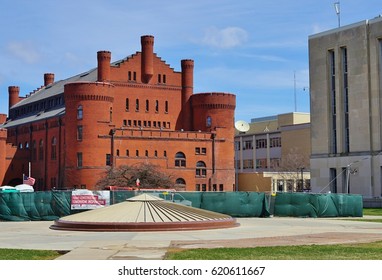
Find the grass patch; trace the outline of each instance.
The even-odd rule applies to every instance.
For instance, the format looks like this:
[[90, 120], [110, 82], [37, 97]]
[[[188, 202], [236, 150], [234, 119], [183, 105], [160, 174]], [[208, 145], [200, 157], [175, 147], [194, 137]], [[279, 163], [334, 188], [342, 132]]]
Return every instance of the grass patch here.
[[170, 260], [382, 260], [382, 241], [377, 242], [353, 244], [323, 245], [286, 246], [257, 247], [255, 248], [225, 248], [203, 249], [194, 249], [178, 251], [169, 251], [167, 254], [165, 259]]
[[364, 208], [363, 211], [363, 215], [378, 216], [382, 216], [382, 208]]
[[60, 256], [60, 255], [57, 251], [43, 250], [36, 250], [16, 249], [0, 249], [0, 260], [52, 260]]
[[369, 222], [373, 222], [382, 223], [382, 219], [367, 219], [363, 218], [365, 219], [340, 219], [343, 220], [354, 221]]

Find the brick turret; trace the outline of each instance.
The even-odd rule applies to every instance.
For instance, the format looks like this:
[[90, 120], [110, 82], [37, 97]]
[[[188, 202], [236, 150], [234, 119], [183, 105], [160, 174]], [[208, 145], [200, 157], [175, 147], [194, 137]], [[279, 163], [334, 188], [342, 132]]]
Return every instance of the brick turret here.
[[98, 51], [97, 54], [98, 67], [97, 70], [97, 80], [100, 82], [109, 81], [110, 79], [110, 68], [111, 56], [111, 52], [107, 51]]
[[10, 86], [8, 87], [9, 99], [9, 108], [10, 108], [16, 104], [20, 101], [19, 95], [20, 89], [18, 86]]
[[143, 83], [149, 83], [154, 73], [153, 67], [154, 57], [153, 47], [154, 45], [154, 37], [150, 35], [146, 35], [141, 37], [141, 46], [142, 50], [141, 65], [141, 79]]
[[52, 73], [45, 73], [44, 76], [44, 86], [47, 86], [54, 83], [54, 74]]
[[182, 77], [182, 128], [188, 131], [193, 129], [192, 122], [193, 117], [192, 115], [191, 104], [190, 99], [193, 94], [193, 77], [194, 61], [189, 59], [181, 61]]

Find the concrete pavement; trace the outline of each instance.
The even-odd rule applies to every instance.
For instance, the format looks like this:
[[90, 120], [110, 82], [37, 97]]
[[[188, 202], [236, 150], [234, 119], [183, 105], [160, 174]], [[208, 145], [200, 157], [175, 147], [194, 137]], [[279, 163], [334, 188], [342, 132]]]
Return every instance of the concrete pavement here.
[[24, 222], [0, 222], [0, 248], [40, 249], [47, 250], [55, 250], [65, 252], [58, 260], [102, 260], [145, 259], [154, 260], [163, 258], [169, 248], [202, 248], [225, 247], [245, 247], [314, 244], [327, 244], [361, 242], [368, 242], [382, 240], [382, 223], [366, 222], [351, 220], [352, 221], [336, 218], [287, 218], [274, 217], [270, 218], [238, 218], [239, 227], [224, 229], [188, 231], [146, 232], [93, 232], [52, 230], [48, 227], [54, 223], [50, 221]]

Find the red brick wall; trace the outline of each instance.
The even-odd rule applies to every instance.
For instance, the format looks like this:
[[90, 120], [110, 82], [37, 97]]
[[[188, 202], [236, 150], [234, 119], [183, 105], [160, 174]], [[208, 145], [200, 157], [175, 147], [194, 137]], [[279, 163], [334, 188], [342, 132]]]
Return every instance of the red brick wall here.
[[[96, 183], [101, 177], [106, 169], [106, 154], [111, 154], [111, 164], [118, 166], [125, 164], [130, 165], [145, 162], [150, 162], [159, 166], [175, 180], [179, 178], [185, 179], [187, 190], [195, 190], [196, 184], [205, 185], [207, 190], [212, 190], [213, 184], [231, 192], [234, 182], [234, 127], [233, 123], [235, 104], [235, 95], [219, 93], [193, 94], [193, 60], [182, 60], [182, 72], [177, 72], [153, 52], [153, 36], [142, 36], [142, 50], [115, 65], [110, 65], [111, 53], [107, 51], [98, 52], [98, 82], [78, 82], [65, 85], [64, 94], [66, 110], [65, 116], [59, 126], [53, 124], [59, 120], [55, 118], [45, 123], [33, 123], [33, 134], [28, 133], [28, 125], [18, 127], [18, 133], [8, 134], [8, 141], [15, 143], [35, 140], [37, 145], [42, 138], [45, 145], [44, 159], [40, 160], [37, 146], [37, 160], [32, 160], [32, 176], [43, 180], [45, 189], [52, 187], [52, 178], [57, 181], [57, 186], [69, 188], [85, 186], [89, 189], [93, 189]], [[12, 161], [19, 170], [8, 173], [10, 178], [16, 174], [26, 172], [27, 164], [31, 157], [31, 151], [19, 150]], [[175, 167], [175, 156], [179, 151], [186, 155], [186, 167]], [[206, 176], [196, 176], [196, 167], [198, 160], [206, 164]], [[57, 138], [57, 159], [51, 159], [51, 142], [53, 137]], [[82, 167], [77, 166], [77, 153], [82, 153]], [[77, 109], [81, 104], [83, 115], [82, 119], [77, 119]], [[82, 126], [82, 139], [77, 139], [78, 126]], [[206, 118], [211, 117], [211, 125], [207, 125]], [[137, 109], [137, 99], [140, 105]]]

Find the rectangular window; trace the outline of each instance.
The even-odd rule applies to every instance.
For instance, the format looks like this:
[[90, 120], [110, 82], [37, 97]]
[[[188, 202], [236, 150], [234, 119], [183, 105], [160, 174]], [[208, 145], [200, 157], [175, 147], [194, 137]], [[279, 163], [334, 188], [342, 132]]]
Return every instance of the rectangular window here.
[[79, 141], [83, 140], [83, 127], [84, 126], [80, 125], [78, 126], [77, 127], [77, 140]]
[[168, 113], [168, 101], [165, 101], [165, 113]]
[[329, 53], [329, 85], [330, 93], [329, 91], [330, 113], [330, 152], [333, 153], [337, 153], [337, 128], [336, 119], [337, 121], [336, 112], [336, 77], [335, 58], [335, 54], [334, 50], [330, 50]]
[[224, 191], [224, 185], [223, 184], [219, 184], [219, 191]]
[[107, 166], [111, 166], [111, 154], [106, 154], [106, 164]]
[[77, 167], [82, 167], [83, 165], [83, 157], [82, 152], [78, 152], [77, 155]]
[[252, 149], [253, 149], [253, 144], [252, 140], [246, 140], [248, 141], [244, 141], [244, 145], [243, 150]]
[[253, 169], [253, 160], [251, 159], [245, 159], [247, 160], [243, 160], [243, 169]]
[[270, 138], [270, 148], [277, 147], [281, 147], [281, 137], [272, 137], [274, 138]]
[[197, 147], [195, 149], [195, 154], [200, 154], [200, 149], [201, 148]]
[[205, 155], [206, 153], [207, 148], [201, 148], [201, 154]]
[[337, 172], [336, 168], [330, 168], [330, 178], [329, 178], [330, 191], [333, 193], [337, 193]]
[[52, 160], [56, 160], [57, 156], [56, 145], [52, 145], [51, 148], [51, 158]]
[[343, 83], [342, 87], [343, 107], [343, 128], [344, 144], [343, 151], [348, 154], [350, 148], [349, 141], [350, 137], [349, 136], [349, 100], [348, 102], [349, 97], [348, 76], [348, 59], [347, 48], [343, 47], [342, 49], [341, 47], [342, 61], [342, 73]]
[[198, 191], [200, 191], [200, 184], [196, 184], [195, 190]]
[[268, 148], [267, 147], [267, 140], [265, 139], [257, 139], [256, 142], [256, 149]]

